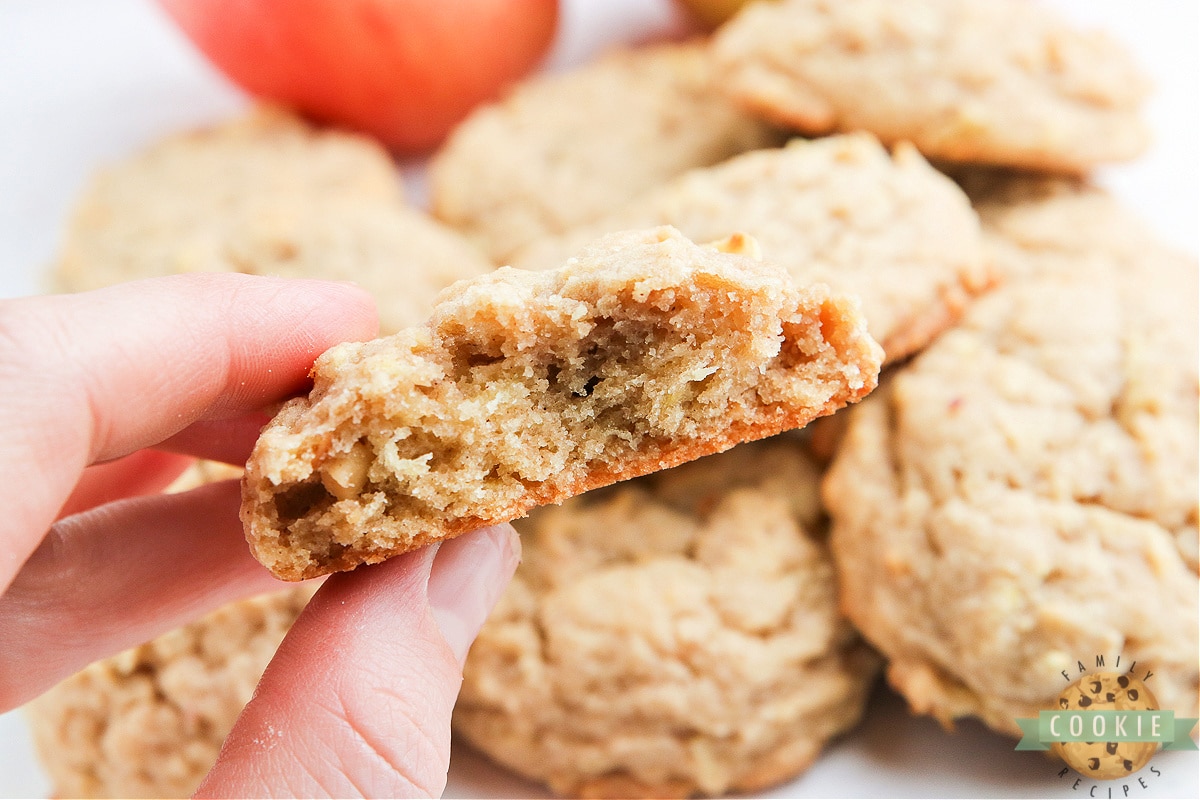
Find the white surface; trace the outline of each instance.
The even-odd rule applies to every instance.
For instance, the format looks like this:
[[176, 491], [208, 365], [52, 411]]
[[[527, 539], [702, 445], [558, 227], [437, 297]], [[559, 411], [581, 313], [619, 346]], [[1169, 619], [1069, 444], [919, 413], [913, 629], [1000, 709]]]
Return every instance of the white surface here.
[[[94, 168], [134, 151], [167, 132], [217, 119], [240, 107], [245, 100], [197, 57], [147, 0], [3, 0], [0, 11], [0, 298], [35, 293], [57, 246], [60, 229], [76, 192]], [[967, 722], [952, 736], [928, 720], [910, 717], [895, 696], [880, 690], [862, 727], [832, 747], [806, 776], [765, 796], [946, 796], [1087, 797], [1093, 784], [1085, 781], [1076, 787], [1042, 756], [1013, 751], [1013, 742]], [[1055, 3], [1076, 19], [1105, 28], [1130, 46], [1159, 87], [1147, 113], [1157, 139], [1153, 151], [1133, 164], [1103, 170], [1099, 177], [1148, 219], [1167, 239], [1195, 254], [1200, 190], [1197, 152], [1200, 147], [1200, 69], [1197, 64], [1200, 6], [1184, 0], [1109, 1], [1063, 0]], [[549, 63], [552, 68], [576, 63], [607, 44], [646, 38], [675, 25], [668, 0], [565, 0], [565, 31]], [[0, 797], [45, 797], [50, 787], [33, 762], [24, 722], [16, 712], [0, 716]], [[492, 767], [475, 753], [457, 748], [447, 797], [544, 796], [539, 788]], [[1119, 782], [1097, 785], [1096, 796], [1133, 797], [1198, 797], [1197, 753], [1164, 753], [1153, 762], [1163, 776], [1142, 772], [1148, 789], [1133, 782], [1126, 796]]]

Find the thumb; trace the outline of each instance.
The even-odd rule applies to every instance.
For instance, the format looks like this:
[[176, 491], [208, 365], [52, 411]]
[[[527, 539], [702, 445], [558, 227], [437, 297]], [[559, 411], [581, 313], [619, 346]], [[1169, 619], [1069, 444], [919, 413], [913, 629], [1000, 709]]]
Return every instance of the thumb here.
[[520, 561], [520, 542], [512, 528], [506, 524], [481, 530], [327, 580], [287, 636], [224, 745], [217, 763], [197, 792], [197, 796], [384, 797], [441, 796], [449, 763], [451, 710], [458, 693], [466, 652]]

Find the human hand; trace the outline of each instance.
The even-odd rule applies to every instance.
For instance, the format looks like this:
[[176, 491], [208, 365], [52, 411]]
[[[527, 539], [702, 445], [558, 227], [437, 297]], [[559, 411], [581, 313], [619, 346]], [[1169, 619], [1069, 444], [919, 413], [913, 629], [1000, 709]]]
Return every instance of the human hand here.
[[[158, 495], [196, 456], [243, 463], [265, 418], [261, 409], [302, 389], [314, 358], [336, 342], [371, 337], [376, 325], [371, 298], [350, 285], [232, 275], [195, 275], [142, 281], [87, 294], [0, 301], [0, 465], [6, 477], [0, 495], [7, 517], [0, 536], [0, 712], [17, 706], [86, 664], [153, 637], [234, 599], [281, 587], [249, 554], [238, 522], [239, 490], [234, 480], [175, 495]], [[509, 525], [491, 528], [328, 580], [291, 631], [200, 792], [221, 795], [433, 795], [442, 792], [449, 755], [449, 719], [467, 649], [515, 568], [520, 547]]]

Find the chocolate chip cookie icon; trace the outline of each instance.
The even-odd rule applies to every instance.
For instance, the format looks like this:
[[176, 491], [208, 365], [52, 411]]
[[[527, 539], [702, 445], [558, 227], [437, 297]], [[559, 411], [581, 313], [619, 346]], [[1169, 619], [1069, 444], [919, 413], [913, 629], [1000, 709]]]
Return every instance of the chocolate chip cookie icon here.
[[[1061, 710], [1078, 711], [1098, 711], [1113, 710], [1130, 711], [1155, 710], [1159, 708], [1156, 698], [1141, 680], [1129, 675], [1110, 672], [1100, 672], [1083, 676], [1065, 689], [1059, 697], [1057, 705]], [[1122, 778], [1137, 771], [1146, 765], [1158, 747], [1156, 741], [1136, 742], [1077, 741], [1073, 742], [1054, 742], [1052, 749], [1068, 766], [1088, 777], [1101, 780]]]

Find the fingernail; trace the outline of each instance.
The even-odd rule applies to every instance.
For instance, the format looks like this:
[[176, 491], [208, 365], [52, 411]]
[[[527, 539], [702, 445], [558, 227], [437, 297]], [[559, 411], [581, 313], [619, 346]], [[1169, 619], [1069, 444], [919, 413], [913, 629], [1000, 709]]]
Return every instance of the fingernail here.
[[509, 524], [481, 529], [441, 543], [433, 563], [428, 584], [428, 598], [432, 614], [443, 636], [460, 664], [464, 663], [470, 646], [506, 587], [520, 559], [520, 540]]

